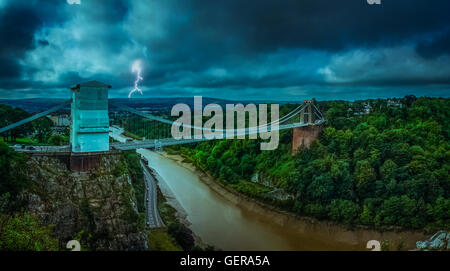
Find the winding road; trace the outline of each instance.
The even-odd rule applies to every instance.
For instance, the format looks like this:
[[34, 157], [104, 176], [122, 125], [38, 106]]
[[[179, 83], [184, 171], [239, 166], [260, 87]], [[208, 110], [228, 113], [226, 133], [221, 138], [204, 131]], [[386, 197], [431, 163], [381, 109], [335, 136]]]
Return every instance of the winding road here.
[[[149, 228], [157, 228], [165, 226], [159, 214], [157, 207], [157, 197], [156, 180], [153, 175], [149, 172], [147, 164], [142, 160], [140, 160], [141, 167], [143, 168], [146, 189], [145, 194], [145, 198], [146, 214], [147, 218], [146, 223]], [[123, 135], [124, 129], [113, 125], [110, 129], [109, 136], [120, 142], [125, 142], [130, 139], [130, 138]]]
[[157, 207], [157, 196], [156, 181], [152, 174], [148, 170], [147, 165], [141, 160], [140, 162], [143, 169], [146, 186], [145, 201], [146, 205], [147, 217], [147, 223], [148, 227], [153, 228], [157, 228], [164, 227], [164, 224], [159, 214]]

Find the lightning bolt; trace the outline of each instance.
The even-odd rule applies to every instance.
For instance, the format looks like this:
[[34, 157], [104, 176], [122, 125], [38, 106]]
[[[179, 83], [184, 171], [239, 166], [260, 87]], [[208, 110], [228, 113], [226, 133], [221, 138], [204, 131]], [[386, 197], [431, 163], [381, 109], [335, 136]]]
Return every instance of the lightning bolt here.
[[135, 60], [132, 66], [131, 72], [134, 73], [136, 73], [136, 79], [134, 83], [134, 89], [129, 92], [128, 98], [131, 98], [131, 96], [134, 92], [138, 91], [142, 96], [143, 92], [142, 91], [139, 87], [139, 81], [143, 81], [143, 77], [141, 77], [142, 68], [141, 65], [141, 61], [139, 60]]

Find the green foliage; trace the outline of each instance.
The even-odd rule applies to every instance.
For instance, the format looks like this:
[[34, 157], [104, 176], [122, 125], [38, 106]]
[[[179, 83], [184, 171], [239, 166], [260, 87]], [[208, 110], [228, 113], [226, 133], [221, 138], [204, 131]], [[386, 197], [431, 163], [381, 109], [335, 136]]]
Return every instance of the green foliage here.
[[[280, 145], [277, 150], [260, 152], [259, 147], [259, 140], [225, 140], [192, 144], [186, 148], [177, 148], [198, 166], [237, 190], [249, 196], [260, 198], [262, 193], [259, 187], [251, 187], [242, 180], [248, 180], [256, 173], [273, 183], [276, 187], [295, 195], [295, 202], [289, 205], [290, 210], [300, 215], [310, 215], [315, 217], [334, 220], [349, 224], [362, 224], [375, 227], [394, 226], [417, 229], [423, 228], [427, 230], [450, 229], [449, 199], [450, 183], [450, 116], [450, 99], [436, 98], [417, 98], [412, 95], [401, 99], [393, 99], [395, 105], [388, 105], [388, 101], [383, 99], [350, 102], [340, 101], [319, 102], [318, 105], [327, 120], [326, 126], [319, 139], [308, 149], [302, 149], [293, 157], [290, 152], [291, 131], [280, 131]], [[282, 106], [281, 111], [289, 111], [288, 106]], [[366, 108], [370, 108], [370, 113], [365, 112]]]
[[173, 236], [177, 243], [181, 246], [183, 250], [188, 251], [190, 251], [194, 249], [195, 243], [192, 233], [192, 231], [183, 224], [179, 223], [174, 223], [169, 225], [168, 226], [168, 233]]
[[[8, 106], [4, 105], [0, 105], [0, 127], [3, 127], [9, 125], [26, 118], [31, 116], [29, 113], [19, 108], [15, 108]], [[14, 141], [18, 138], [27, 136], [32, 129], [32, 123], [27, 123], [1, 134], [5, 142], [10, 141]]]
[[0, 215], [0, 250], [19, 251], [54, 251], [58, 250], [58, 240], [52, 236], [52, 226], [41, 226], [37, 218], [25, 213], [24, 215], [6, 216], [8, 215]]
[[27, 156], [24, 154], [16, 152], [4, 143], [0, 141], [0, 198], [3, 198], [2, 209], [3, 212], [8, 211], [16, 211], [23, 203], [19, 197], [20, 193], [28, 186], [30, 182], [23, 169], [27, 161]]
[[363, 210], [361, 214], [359, 219], [361, 224], [366, 225], [372, 225], [374, 220], [372, 219], [374, 219], [369, 207], [365, 205], [363, 206]]
[[48, 144], [52, 145], [56, 145], [59, 146], [64, 145], [69, 143], [69, 137], [67, 136], [55, 135], [51, 135], [48, 140]]
[[170, 236], [166, 229], [153, 229], [149, 231], [148, 238], [149, 250], [152, 251], [181, 251], [181, 249], [174, 243], [176, 242], [171, 235]]
[[[162, 195], [158, 190], [158, 202], [157, 207], [162, 219], [167, 227], [167, 233], [171, 236], [170, 240], [174, 245], [176, 247], [180, 247], [186, 251], [190, 251], [196, 249], [193, 235], [192, 231], [179, 221], [176, 215], [176, 211], [173, 207], [168, 204]], [[152, 244], [149, 245], [152, 246]]]
[[41, 143], [47, 143], [52, 133], [51, 129], [52, 123], [50, 119], [46, 117], [43, 117], [32, 121], [33, 128], [35, 132], [35, 139], [36, 139]]
[[337, 199], [338, 200], [333, 200], [330, 205], [329, 217], [334, 220], [339, 222], [343, 222], [347, 224], [353, 224], [356, 220], [358, 217], [359, 212], [360, 214], [360, 209], [359, 205], [351, 201], [347, 200]]

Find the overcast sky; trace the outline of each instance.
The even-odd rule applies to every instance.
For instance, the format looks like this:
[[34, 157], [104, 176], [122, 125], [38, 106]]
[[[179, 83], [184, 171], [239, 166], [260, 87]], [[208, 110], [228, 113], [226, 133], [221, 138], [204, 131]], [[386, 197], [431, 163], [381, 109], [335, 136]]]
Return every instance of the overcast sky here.
[[78, 83], [95, 79], [112, 85], [110, 97], [127, 97], [137, 75], [131, 72], [131, 66], [135, 59], [142, 60], [143, 72], [141, 85], [145, 95], [134, 94], [133, 98], [160, 96], [203, 96], [236, 99], [300, 100], [305, 98], [332, 99], [354, 99], [395, 96], [401, 97], [407, 94], [450, 97], [450, 0], [382, 0], [382, 5], [368, 5], [366, 0], [331, 1], [327, 0], [264, 1], [258, 0], [81, 0], [81, 4], [68, 4], [67, 0], [0, 0], [0, 98], [69, 97], [69, 87]]

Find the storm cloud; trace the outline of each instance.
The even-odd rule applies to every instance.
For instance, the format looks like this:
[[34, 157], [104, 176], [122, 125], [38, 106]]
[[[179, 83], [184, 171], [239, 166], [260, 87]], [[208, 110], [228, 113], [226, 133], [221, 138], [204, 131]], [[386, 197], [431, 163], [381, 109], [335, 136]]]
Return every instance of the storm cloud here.
[[68, 86], [87, 80], [96, 79], [112, 85], [111, 97], [125, 97], [132, 86], [135, 76], [130, 69], [134, 60], [141, 59], [143, 64], [143, 80], [144, 97], [157, 96], [185, 96], [200, 95], [224, 98], [296, 100], [311, 97], [327, 99], [378, 97], [388, 94], [399, 96], [410, 94], [436, 96], [450, 96], [450, 28], [450, 1], [441, 0], [430, 2], [418, 0], [384, 0], [381, 5], [368, 5], [366, 0], [341, 1], [314, 0], [294, 1], [183, 0], [145, 1], [113, 0], [81, 1], [81, 5], [70, 5], [64, 1], [0, 0], [0, 97], [11, 98], [47, 96], [48, 91], [59, 97], [68, 96]]

